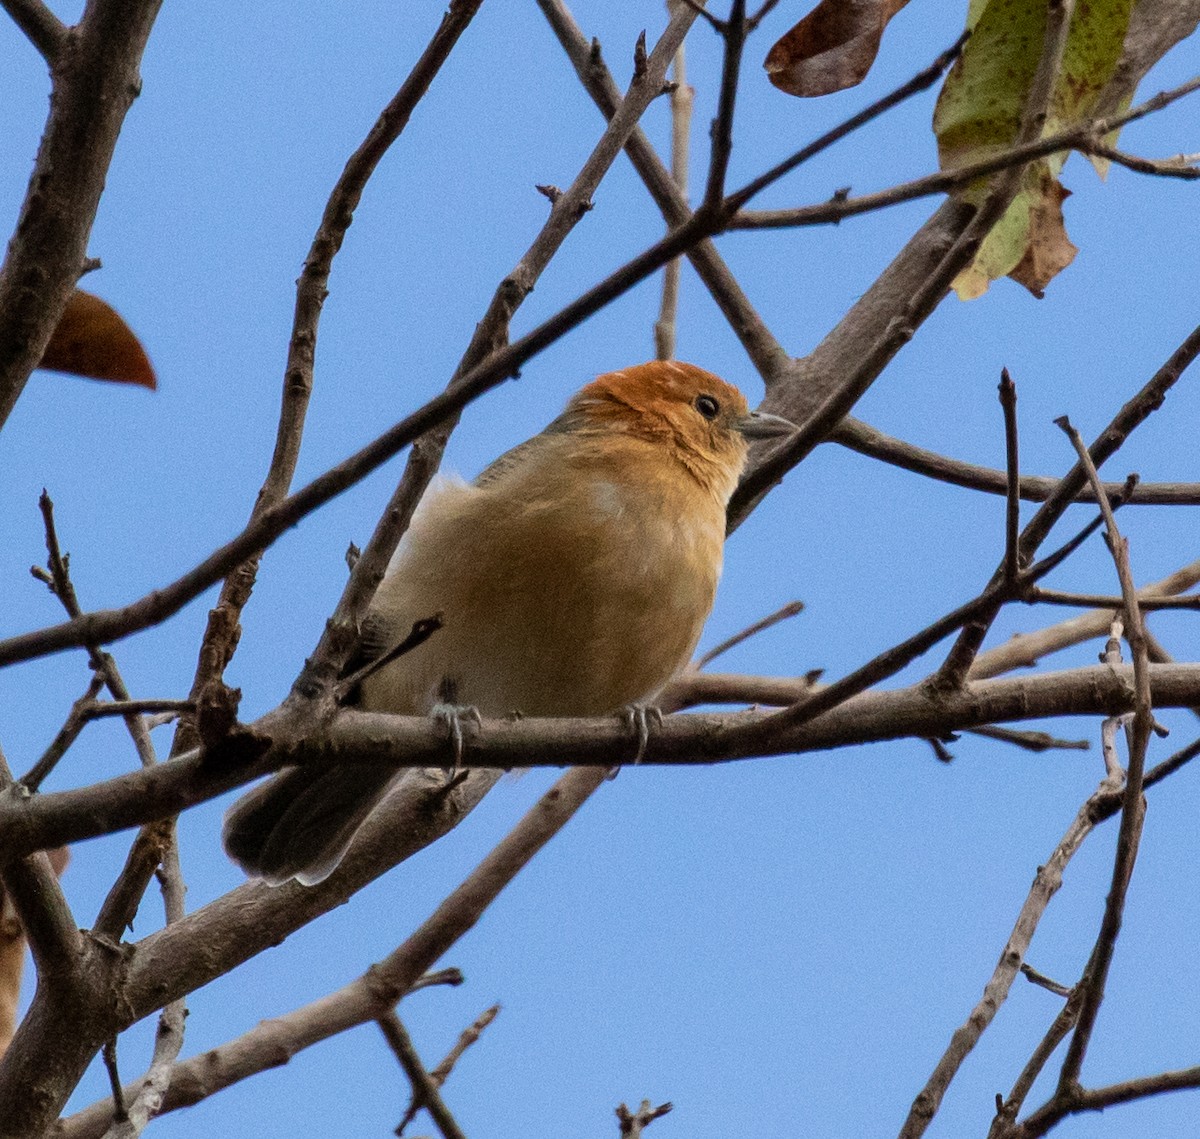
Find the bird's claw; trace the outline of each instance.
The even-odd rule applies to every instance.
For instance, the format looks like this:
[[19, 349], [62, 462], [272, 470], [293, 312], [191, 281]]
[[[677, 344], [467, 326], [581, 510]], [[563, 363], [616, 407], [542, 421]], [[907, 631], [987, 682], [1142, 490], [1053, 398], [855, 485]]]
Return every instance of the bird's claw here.
[[430, 713], [433, 719], [446, 725], [453, 752], [453, 764], [449, 771], [451, 775], [458, 773], [462, 768], [462, 762], [465, 750], [464, 720], [473, 723], [477, 729], [482, 727], [482, 718], [477, 708], [473, 706], [464, 706], [449, 704], [439, 704], [434, 706]]
[[637, 747], [633, 763], [640, 764], [648, 747], [651, 723], [658, 728], [662, 728], [663, 716], [661, 709], [653, 705], [632, 704], [626, 707], [621, 714], [623, 722], [629, 731], [635, 735], [637, 742]]

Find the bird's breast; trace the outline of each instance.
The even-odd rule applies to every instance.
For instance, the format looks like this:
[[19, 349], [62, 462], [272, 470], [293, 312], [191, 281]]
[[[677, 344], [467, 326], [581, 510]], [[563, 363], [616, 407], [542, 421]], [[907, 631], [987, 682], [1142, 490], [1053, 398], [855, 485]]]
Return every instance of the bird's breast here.
[[475, 705], [486, 715], [596, 715], [651, 696], [689, 659], [711, 607], [720, 570], [724, 525], [723, 506], [704, 493], [639, 473], [634, 479], [602, 470], [585, 477], [529, 479], [495, 488], [448, 487], [422, 508], [378, 595], [376, 608], [401, 639], [413, 621], [440, 611], [444, 626], [416, 651], [394, 663], [364, 685], [364, 704], [383, 710], [425, 712], [447, 680], [461, 703]]

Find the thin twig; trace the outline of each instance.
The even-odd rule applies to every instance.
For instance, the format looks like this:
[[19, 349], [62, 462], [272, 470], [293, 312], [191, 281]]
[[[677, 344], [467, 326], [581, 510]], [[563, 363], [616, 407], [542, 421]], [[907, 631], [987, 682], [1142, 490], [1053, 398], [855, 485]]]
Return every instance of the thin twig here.
[[1095, 807], [1116, 789], [1111, 778], [1107, 775], [1080, 809], [1046, 862], [1038, 868], [1032, 885], [981, 999], [954, 1033], [949, 1045], [915, 1100], [899, 1133], [899, 1139], [914, 1139], [923, 1134], [936, 1113], [953, 1078], [1006, 999], [1041, 919], [1052, 898], [1061, 886], [1064, 869], [1096, 825]]
[[799, 614], [804, 608], [803, 602], [794, 600], [716, 645], [694, 662], [690, 669], [698, 672], [720, 656], [758, 634], [778, 624]]
[[1012, 1134], [1011, 1127], [1038, 1077], [1058, 1047], [1075, 1026], [1082, 994], [1077, 989], [1072, 992], [1026, 1063], [1006, 1098], [1002, 1100], [997, 1095], [997, 1112], [988, 1133], [988, 1139], [1005, 1139]]
[[1067, 434], [1096, 493], [1105, 519], [1106, 536], [1120, 580], [1125, 616], [1125, 633], [1133, 659], [1134, 683], [1133, 721], [1129, 744], [1124, 800], [1111, 885], [1095, 946], [1079, 985], [1082, 995], [1078, 1019], [1061, 1070], [1056, 1094], [1069, 1098], [1078, 1092], [1079, 1074], [1103, 996], [1108, 973], [1122, 921], [1125, 899], [1136, 859], [1144, 815], [1143, 781], [1146, 749], [1153, 727], [1152, 697], [1150, 689], [1148, 651], [1145, 628], [1129, 564], [1127, 543], [1118, 532], [1113, 511], [1101, 485], [1094, 461], [1078, 433], [1064, 416], [1056, 421]]
[[[71, 619], [79, 618], [84, 614], [69, 573], [69, 556], [62, 552], [54, 512], [54, 504], [44, 488], [37, 504], [42, 515], [48, 559], [49, 580], [47, 584]], [[90, 663], [96, 675], [101, 676], [115, 701], [130, 701], [131, 695], [113, 658], [107, 653], [100, 650], [96, 641], [87, 644]], [[134, 710], [123, 716], [142, 766], [151, 766], [158, 760], [144, 719]]]
[[[1006, 583], [1002, 578], [994, 579], [980, 595], [934, 622], [913, 636], [885, 651], [839, 680], [786, 708], [740, 731], [749, 739], [763, 740], [776, 731], [806, 723], [896, 673], [952, 633], [992, 613], [1002, 604], [1019, 596], [1022, 590], [1056, 568], [1100, 525], [1100, 518], [1087, 525], [1073, 538], [1053, 553], [1018, 574], [1014, 582]], [[927, 681], [925, 687], [935, 691], [935, 681]]]
[[703, 204], [705, 209], [716, 210], [723, 205], [725, 197], [725, 182], [732, 149], [732, 135], [739, 74], [748, 31], [746, 23], [746, 0], [732, 0], [730, 15], [720, 28], [724, 44], [721, 81], [719, 90], [717, 115], [711, 126], [711, 153]]
[[461, 1057], [469, 1047], [476, 1043], [482, 1034], [500, 1012], [500, 1004], [489, 1006], [467, 1029], [462, 1032], [455, 1044], [438, 1065], [430, 1071], [430, 1077], [440, 1085], [444, 1083]]
[[104, 1043], [101, 1051], [104, 1065], [110, 1085], [112, 1102], [112, 1117], [114, 1121], [119, 1123], [127, 1120], [128, 1116], [123, 1090], [120, 1078], [117, 1057], [117, 1040], [113, 1038]]
[[[941, 482], [1003, 496], [1009, 491], [1006, 472], [954, 459], [887, 435], [872, 426], [852, 417], [846, 417], [834, 430], [827, 440], [863, 455]], [[1126, 505], [1200, 505], [1200, 483], [1168, 482], [1164, 483], [1139, 483]], [[1019, 479], [1020, 495], [1023, 501], [1043, 502], [1056, 490], [1060, 480], [1054, 477], [1025, 475]], [[1072, 501], [1078, 503], [1092, 503], [1096, 500], [1089, 487], [1085, 486], [1074, 494]], [[1110, 496], [1118, 492], [1122, 484], [1107, 482], [1103, 485]]]
[[93, 674], [86, 690], [73, 704], [64, 723], [39, 759], [19, 781], [24, 788], [31, 792], [37, 791], [44, 780], [51, 772], [82, 731], [89, 719], [85, 710], [94, 705], [95, 698], [104, 685], [103, 679]]
[[[1200, 353], [1200, 326], [1196, 326], [1133, 398], [1126, 402], [1096, 439], [1089, 452], [1089, 462], [1098, 466], [1116, 452], [1132, 432], [1161, 406], [1167, 391], [1177, 382], [1183, 371]], [[1090, 483], [1096, 496], [1105, 495], [1103, 484], [1089, 479], [1085, 464], [1077, 461], [1023, 529], [1018, 544], [1018, 556], [1021, 561], [1029, 560], [1074, 499], [1079, 488]], [[967, 628], [959, 635], [939, 674], [939, 686], [956, 688], [965, 680], [987, 632], [988, 624]], [[992, 583], [1003, 579], [1003, 564], [993, 576]]]
[[793, 208], [741, 212], [730, 221], [729, 230], [794, 228], [815, 225], [835, 225], [850, 217], [880, 210], [928, 196], [949, 192], [983, 177], [1001, 172], [1053, 154], [1071, 150], [1092, 151], [1095, 142], [1129, 122], [1154, 112], [1200, 89], [1200, 76], [1168, 91], [1162, 92], [1130, 111], [1086, 122], [1034, 140], [1018, 144], [989, 157], [951, 169], [930, 174], [887, 189], [855, 197], [836, 195], [821, 203]]
[[654, 1108], [649, 1100], [642, 1100], [637, 1112], [633, 1112], [622, 1102], [615, 1110], [619, 1125], [619, 1134], [625, 1139], [639, 1139], [645, 1127], [655, 1120], [669, 1113], [674, 1107], [669, 1101]]
[[[1023, 599], [1029, 603], [1040, 603], [1061, 606], [1090, 608], [1099, 607], [1118, 609], [1123, 605], [1123, 599], [1115, 596], [1075, 593], [1045, 589], [1037, 586]], [[1200, 594], [1169, 597], [1148, 597], [1139, 592], [1138, 597], [1141, 608], [1146, 611], [1155, 610], [1187, 610], [1200, 609]]]
[[[275, 446], [268, 472], [253, 505], [248, 523], [251, 527], [285, 502], [296, 470], [307, 409], [312, 390], [318, 330], [333, 262], [341, 247], [363, 193], [379, 163], [406, 128], [412, 114], [481, 5], [482, 0], [453, 0], [419, 59], [348, 162], [330, 194], [298, 281], [292, 331], [289, 343]], [[206, 687], [220, 680], [238, 644], [240, 616], [251, 595], [262, 546], [248, 548], [243, 559], [226, 569], [220, 599], [209, 615], [190, 696], [198, 701]], [[185, 721], [174, 742], [173, 755], [179, 754], [198, 742], [194, 726]]]
[[[692, 110], [694, 97], [686, 76], [686, 46], [682, 42], [677, 49], [672, 64], [672, 87], [670, 95], [671, 117], [671, 176], [681, 198], [685, 200], [688, 193], [688, 172]], [[663, 360], [674, 359], [676, 354], [676, 330], [682, 266], [681, 258], [676, 258], [667, 264], [663, 271], [663, 286], [659, 314], [654, 331], [657, 358]], [[668, 0], [668, 10], [680, 1]]]
[[[429, 1078], [438, 1089], [443, 1085], [457, 1062], [468, 1048], [477, 1041], [484, 1030], [494, 1020], [500, 1009], [500, 1005], [494, 1005], [482, 1013], [470, 1027], [463, 1031], [455, 1045], [439, 1064], [429, 1072]], [[400, 1137], [419, 1112], [422, 1106], [414, 1089], [412, 1100], [403, 1117], [395, 1129], [395, 1134]]]
[[993, 726], [985, 726], [967, 730], [972, 734], [1011, 744], [1016, 747], [1036, 753], [1040, 753], [1050, 750], [1090, 750], [1090, 742], [1085, 739], [1061, 739], [1041, 731], [1025, 731]]
[[[377, 1019], [380, 1029], [412, 1085], [413, 1105], [427, 1110], [445, 1139], [467, 1139], [441, 1097], [438, 1085], [426, 1070], [406, 1029], [394, 1010], [390, 1010]], [[396, 1128], [395, 1134], [402, 1135], [404, 1123]]]
[[1015, 580], [1020, 568], [1018, 552], [1020, 500], [1019, 442], [1016, 415], [1017, 397], [1016, 388], [1006, 368], [1003, 368], [999, 388], [999, 396], [1004, 418], [1007, 486], [1005, 541], [1004, 579], [1010, 582]]
[[1027, 962], [1023, 962], [1020, 968], [1021, 974], [1031, 983], [1065, 999], [1069, 998], [1074, 990], [1070, 987], [1062, 984], [1043, 974], [1031, 966]]
[[[1016, 635], [1005, 643], [982, 653], [976, 658], [968, 677], [973, 680], [1001, 675], [1013, 669], [1033, 667], [1044, 656], [1105, 634], [1111, 623], [1114, 607], [1095, 610], [1046, 628]], [[1188, 589], [1200, 582], [1200, 559], [1186, 565], [1167, 577], [1144, 587], [1138, 595], [1142, 601], [1169, 595]]]
[[1089, 155], [1106, 159], [1138, 173], [1189, 180], [1200, 179], [1200, 169], [1195, 164], [1199, 159], [1194, 155], [1182, 155], [1164, 160], [1151, 160], [1128, 154], [1098, 141], [1080, 149]]

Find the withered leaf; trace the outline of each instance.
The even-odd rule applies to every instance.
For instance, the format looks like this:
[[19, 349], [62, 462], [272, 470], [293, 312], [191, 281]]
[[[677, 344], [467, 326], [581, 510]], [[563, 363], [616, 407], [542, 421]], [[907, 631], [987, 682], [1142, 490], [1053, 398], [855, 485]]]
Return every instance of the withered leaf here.
[[801, 97], [816, 97], [854, 86], [864, 78], [876, 57], [885, 25], [909, 0], [823, 0], [773, 45], [764, 62], [770, 81], [784, 92]]
[[98, 297], [83, 290], [75, 289], [38, 365], [42, 368], [105, 381], [131, 384], [156, 389], [155, 373], [146, 353], [138, 339], [112, 307]]

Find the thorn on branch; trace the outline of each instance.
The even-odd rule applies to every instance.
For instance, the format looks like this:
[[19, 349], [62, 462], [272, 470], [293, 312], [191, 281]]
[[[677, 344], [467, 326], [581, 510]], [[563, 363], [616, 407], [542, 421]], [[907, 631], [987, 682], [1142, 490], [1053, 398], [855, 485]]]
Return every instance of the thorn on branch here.
[[558, 202], [562, 195], [562, 191], [556, 185], [550, 184], [536, 184], [535, 189], [541, 194], [549, 200], [552, 206]]

